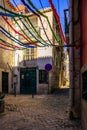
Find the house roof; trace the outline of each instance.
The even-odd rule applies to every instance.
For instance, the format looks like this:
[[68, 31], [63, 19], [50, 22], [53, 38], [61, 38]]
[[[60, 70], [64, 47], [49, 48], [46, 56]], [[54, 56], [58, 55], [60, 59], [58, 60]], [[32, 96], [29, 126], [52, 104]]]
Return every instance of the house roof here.
[[[11, 0], [6, 0], [7, 5], [8, 3], [9, 8], [16, 12], [18, 12], [20, 11], [18, 10], [23, 11], [24, 9], [25, 13], [29, 13], [29, 12], [25, 6], [23, 5], [18, 5], [17, 7], [13, 7], [15, 6], [9, 1]], [[48, 7], [40, 10], [40, 11], [45, 13], [46, 12], [52, 11], [50, 7], [48, 8]], [[31, 14], [32, 14], [32, 13], [31, 12]]]
[[6, 0], [7, 5], [8, 3], [9, 8], [15, 11], [16, 11], [16, 10], [12, 3], [8, 0]]
[[21, 11], [26, 9], [26, 7], [22, 5], [18, 5], [16, 8], [17, 13], [19, 10]]

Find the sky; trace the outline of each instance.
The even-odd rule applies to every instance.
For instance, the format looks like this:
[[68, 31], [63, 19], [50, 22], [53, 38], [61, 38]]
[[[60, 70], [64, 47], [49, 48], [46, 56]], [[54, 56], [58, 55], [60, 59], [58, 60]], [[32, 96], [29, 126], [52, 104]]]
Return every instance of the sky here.
[[[62, 27], [63, 33], [65, 31], [64, 28], [64, 9], [67, 9], [68, 7], [68, 0], [52, 0], [53, 4], [54, 4], [58, 14], [60, 16], [60, 20]], [[43, 6], [44, 8], [45, 6], [45, 8], [50, 6], [49, 2], [47, 1], [49, 0], [35, 0], [31, 0], [35, 6], [39, 9], [41, 9], [42, 8], [40, 2], [41, 1], [41, 2]], [[18, 4], [22, 4], [21, 1], [22, 0], [10, 0], [14, 5], [14, 1]], [[26, 1], [27, 0], [25, 0], [25, 1]]]

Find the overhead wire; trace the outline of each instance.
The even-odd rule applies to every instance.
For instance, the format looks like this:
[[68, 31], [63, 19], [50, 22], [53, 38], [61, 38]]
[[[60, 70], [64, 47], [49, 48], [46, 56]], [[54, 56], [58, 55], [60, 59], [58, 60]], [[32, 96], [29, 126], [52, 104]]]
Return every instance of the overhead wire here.
[[39, 0], [40, 4], [42, 8], [43, 10], [44, 8], [41, 0]]
[[18, 17], [18, 16], [11, 14], [5, 13], [0, 11], [0, 16], [12, 17]]
[[[1, 42], [2, 41], [1, 43], [0, 41], [0, 44], [1, 45], [0, 48], [8, 50], [13, 50], [11, 49], [7, 49], [6, 47], [10, 47], [9, 48], [11, 47], [7, 44], [3, 43], [2, 42], [4, 41], [0, 38], [0, 40]], [[3, 4], [5, 8], [5, 4], [4, 0], [3, 1]], [[6, 11], [3, 13], [6, 14]], [[1, 16], [1, 12], [0, 14]], [[4, 45], [5, 47], [3, 47]]]
[[[18, 10], [19, 12], [20, 10], [16, 3], [15, 0], [13, 0], [13, 2]], [[44, 41], [44, 39], [42, 37], [40, 37], [40, 35], [39, 36], [45, 43], [49, 45], [50, 44]], [[28, 24], [28, 22], [26, 21], [28, 25], [31, 24], [32, 27], [34, 28], [34, 26], [32, 26], [33, 24], [31, 24], [31, 22], [28, 20], [29, 21], [29, 24]], [[36, 30], [34, 30], [36, 32]], [[34, 36], [35, 37], [35, 36]], [[36, 38], [35, 38], [36, 39]]]
[[[35, 7], [35, 5], [30, 1], [32, 0], [27, 0], [28, 2], [32, 7], [33, 8], [34, 8], [37, 13], [45, 18], [46, 18], [47, 21], [50, 28], [52, 32], [52, 34], [58, 44], [60, 44], [59, 41], [56, 36], [53, 30], [49, 21], [48, 17], [45, 15]], [[23, 1], [24, 1], [25, 0], [23, 0]]]
[[[7, 47], [15, 49], [14, 47], [18, 48], [18, 47], [8, 43], [9, 42], [6, 42], [0, 38], [0, 41], [1, 41], [0, 44]], [[6, 32], [4, 33], [1, 29], [0, 32], [6, 35], [5, 36], [9, 37], [8, 38], [10, 37], [6, 34], [7, 32], [1, 25], [0, 28], [4, 30]], [[3, 17], [3, 14], [2, 17], [6, 22], [7, 18], [7, 15], [5, 19], [5, 17]], [[5, 4], [4, 0], [3, 1], [4, 8], [5, 8]], [[3, 12], [1, 13], [0, 11], [0, 15], [4, 13]], [[6, 15], [6, 10], [5, 9], [5, 13]], [[14, 30], [16, 33], [18, 32]], [[2, 42], [4, 42], [3, 44]], [[10, 27], [11, 27], [11, 26], [10, 25]], [[10, 34], [10, 36], [11, 36], [11, 35]], [[16, 40], [17, 40], [17, 39], [16, 38]], [[4, 49], [4, 48], [3, 47], [3, 49]], [[23, 49], [23, 48], [22, 47], [22, 49]], [[4, 16], [5, 16], [5, 15], [4, 15]]]
[[[36, 38], [34, 34], [30, 31], [26, 25], [25, 23], [24, 25], [24, 23], [20, 17], [19, 18], [19, 19], [26, 29], [38, 42], [45, 46], [47, 46], [45, 44], [40, 41], [40, 40]], [[19, 12], [20, 10], [15, 1], [13, 0], [13, 1], [15, 5], [18, 10]], [[28, 38], [30, 37], [26, 34], [26, 35]], [[23, 30], [22, 32], [25, 34]], [[32, 40], [31, 38], [30, 40]], [[48, 45], [49, 45], [49, 44], [48, 43]]]
[[[35, 36], [32, 32], [31, 34], [30, 28], [28, 29], [26, 25], [26, 23], [25, 25], [21, 18], [19, 18], [22, 23], [30, 34], [40, 43], [45, 46], [51, 46], [50, 45], [50, 43], [48, 43], [43, 39], [39, 36], [43, 41], [45, 43], [42, 43], [39, 39], [38, 40], [36, 36], [35, 38]], [[13, 0], [13, 2], [18, 10], [19, 12], [20, 10], [15, 1], [16, 0]], [[30, 24], [30, 21], [29, 22]], [[34, 26], [33, 27], [34, 29]], [[46, 45], [46, 44], [47, 44], [48, 45]]]
[[17, 43], [22, 46], [29, 47], [33, 48], [35, 46], [31, 46], [27, 44], [28, 45], [26, 45], [17, 39], [13, 36], [0, 25], [0, 28], [3, 30], [0, 30], [0, 32], [4, 34], [4, 35]]
[[[3, 4], [5, 8], [5, 1], [3, 0]], [[0, 38], [0, 40], [3, 42], [3, 40]], [[5, 45], [5, 42], [2, 45]], [[5, 11], [5, 14], [6, 14], [6, 11]], [[6, 19], [7, 19], [7, 16], [6, 16]], [[7, 46], [10, 46], [6, 44]], [[5, 48], [2, 48], [2, 49], [5, 49]], [[1, 15], [1, 12], [0, 15]], [[0, 48], [1, 48], [1, 47]], [[11, 49], [10, 50], [11, 50]]]
[[[33, 42], [31, 39], [30, 38], [31, 41], [28, 40], [24, 35], [14, 29], [11, 25], [5, 18], [5, 17], [2, 16], [2, 17], [12, 30], [16, 33], [20, 35], [30, 43], [28, 44], [36, 45], [37, 46], [40, 47], [40, 45], [37, 45], [34, 43]], [[2, 4], [4, 4], [4, 9], [5, 7], [5, 3]], [[6, 15], [6, 11], [5, 9], [5, 13]], [[4, 2], [4, 0], [2, 1]], [[28, 38], [29, 38], [29, 37], [28, 36]], [[32, 44], [31, 42], [32, 41]]]
[[[11, 13], [9, 14], [4, 14], [4, 16], [8, 15], [7, 16], [9, 15], [9, 18], [11, 16], [12, 18], [19, 17], [26, 18], [28, 22], [29, 22], [32, 27], [32, 28], [38, 36], [39, 38], [43, 40], [46, 44], [48, 44], [40, 35], [35, 28], [30, 20], [27, 15], [19, 14], [14, 12], [7, 9], [2, 6], [0, 6], [0, 9], [5, 10], [5, 11]], [[12, 15], [10, 15], [10, 14], [11, 14]]]
[[[24, 45], [22, 45], [13, 39], [9, 36], [2, 30], [0, 30], [1, 34], [2, 33], [7, 37], [18, 44], [22, 46]], [[27, 45], [26, 47], [28, 47]]]
[[[15, 33], [20, 35], [21, 36], [28, 42], [30, 43], [28, 44], [33, 44], [32, 42], [27, 39], [24, 35], [14, 29], [12, 26], [4, 16], [2, 16], [3, 19], [9, 26]], [[34, 44], [34, 45], [35, 45], [36, 44]]]
[[60, 31], [62, 38], [62, 40], [66, 43], [67, 43], [62, 30], [62, 27], [61, 27], [59, 15], [58, 15], [54, 5], [52, 1], [53, 0], [48, 0], [50, 4], [53, 11], [55, 17], [57, 21]]
[[2, 46], [0, 46], [1, 49], [12, 51], [16, 51], [14, 49], [10, 49]]
[[1, 42], [0, 41], [0, 45], [2, 45], [6, 47], [13, 48], [14, 50], [14, 48], [8, 45]]
[[8, 45], [14, 48], [21, 49], [23, 49], [23, 47], [20, 47], [10, 43], [6, 41], [1, 38], [0, 37], [0, 41], [4, 42], [3, 43]]
[[[33, 39], [32, 41], [31, 38], [28, 36], [29, 35], [25, 33], [24, 28], [23, 30], [21, 26], [18, 22], [17, 22], [15, 18], [13, 18], [13, 19], [18, 26], [21, 30], [23, 33], [23, 35], [24, 33], [26, 37], [27, 35], [27, 38], [29, 38], [33, 43]], [[41, 45], [37, 45], [35, 46], [42, 47]], [[37, 42], [37, 41], [36, 40], [36, 42]], [[35, 42], [34, 41], [34, 43], [35, 43]]]
[[[45, 44], [40, 41], [40, 40], [36, 38], [26, 25], [22, 20], [20, 17], [19, 19], [26, 29], [31, 35], [32, 37], [33, 35], [33, 39], [34, 37], [36, 41], [37, 39], [37, 42], [41, 43], [42, 45], [47, 46]], [[48, 45], [50, 45], [49, 43]]]
[[22, 3], [33, 13], [38, 17], [40, 21], [44, 32], [50, 44], [53, 44], [50, 40], [46, 32], [41, 18], [39, 14], [32, 9], [24, 0], [21, 0]]
[[33, 30], [36, 34], [38, 38], [39, 38], [45, 43], [48, 45], [50, 45], [50, 43], [48, 43], [48, 39], [46, 42], [37, 31], [35, 27], [33, 25], [30, 19], [28, 17], [26, 18], [27, 20], [30, 24]]
[[[20, 14], [17, 14], [6, 9], [0, 6], [0, 8], [5, 10], [9, 12], [14, 14], [15, 15], [20, 16], [18, 15]], [[20, 15], [21, 17], [26, 17], [29, 21], [28, 17], [24, 16], [25, 15]], [[13, 15], [12, 14], [12, 16], [13, 16]], [[59, 41], [58, 40], [58, 42], [59, 42]]]

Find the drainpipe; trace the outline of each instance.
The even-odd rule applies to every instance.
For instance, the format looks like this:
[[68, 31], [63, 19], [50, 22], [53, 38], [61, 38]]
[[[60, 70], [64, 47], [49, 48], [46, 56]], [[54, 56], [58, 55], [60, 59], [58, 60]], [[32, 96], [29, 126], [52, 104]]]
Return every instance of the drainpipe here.
[[[74, 105], [74, 72], [73, 74], [74, 68], [74, 50], [73, 49], [75, 48], [71, 47], [70, 48], [69, 53], [70, 57], [69, 62], [70, 60], [69, 64], [70, 63], [69, 67], [70, 65], [70, 119], [74, 118], [73, 117], [73, 114], [72, 109]], [[70, 42], [70, 44], [74, 45], [73, 44], [73, 9], [72, 8], [73, 4], [73, 0], [70, 0], [70, 5], [69, 9], [70, 11], [70, 15], [69, 28]]]

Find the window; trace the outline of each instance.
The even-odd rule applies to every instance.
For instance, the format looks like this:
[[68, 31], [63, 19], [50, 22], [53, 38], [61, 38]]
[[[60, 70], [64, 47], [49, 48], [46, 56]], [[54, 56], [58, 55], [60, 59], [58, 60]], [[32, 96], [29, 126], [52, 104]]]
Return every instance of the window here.
[[82, 98], [86, 100], [87, 100], [87, 71], [85, 71], [82, 75]]
[[48, 72], [45, 70], [39, 70], [39, 83], [47, 83], [48, 79]]
[[26, 49], [24, 53], [24, 60], [29, 60], [27, 61], [32, 60], [34, 59], [34, 49], [32, 48], [28, 48], [30, 49]]

